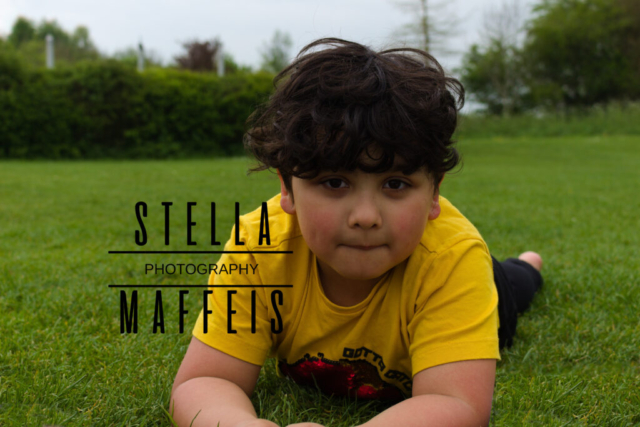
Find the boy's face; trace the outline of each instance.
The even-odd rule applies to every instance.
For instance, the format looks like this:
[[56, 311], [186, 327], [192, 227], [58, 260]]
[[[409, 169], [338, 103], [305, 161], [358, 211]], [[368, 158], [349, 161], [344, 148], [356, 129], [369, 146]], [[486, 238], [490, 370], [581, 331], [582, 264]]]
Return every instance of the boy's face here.
[[416, 248], [423, 234], [427, 221], [437, 218], [440, 212], [438, 193], [429, 175], [422, 169], [410, 175], [401, 174], [397, 160], [392, 170], [380, 174], [368, 173], [358, 170], [353, 171], [325, 172], [310, 180], [292, 177], [291, 187], [293, 195], [287, 190], [281, 178], [281, 206], [285, 212], [296, 215], [304, 238], [312, 252], [317, 256], [321, 277], [346, 279], [350, 281], [374, 283], [388, 271], [406, 259]]

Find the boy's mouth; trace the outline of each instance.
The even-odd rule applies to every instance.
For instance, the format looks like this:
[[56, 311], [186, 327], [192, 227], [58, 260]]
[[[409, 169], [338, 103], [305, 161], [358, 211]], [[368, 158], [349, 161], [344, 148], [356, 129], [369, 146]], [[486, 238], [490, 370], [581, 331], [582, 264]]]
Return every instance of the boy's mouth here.
[[382, 247], [383, 245], [343, 245], [350, 248], [367, 251]]

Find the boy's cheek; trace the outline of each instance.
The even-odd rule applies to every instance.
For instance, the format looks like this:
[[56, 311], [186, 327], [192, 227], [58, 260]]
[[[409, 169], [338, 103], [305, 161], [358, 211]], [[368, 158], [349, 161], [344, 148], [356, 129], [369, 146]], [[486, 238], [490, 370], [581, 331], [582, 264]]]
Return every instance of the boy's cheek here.
[[417, 245], [421, 238], [427, 223], [427, 216], [416, 214], [416, 210], [407, 209], [403, 214], [394, 218], [391, 227], [394, 231], [394, 236], [397, 240], [401, 240], [407, 243], [415, 243]]
[[303, 215], [298, 215], [299, 224], [304, 236], [305, 240], [313, 242], [324, 240], [328, 240], [332, 233], [335, 226], [335, 218], [332, 216], [336, 214], [329, 210], [318, 209]]
[[413, 203], [398, 210], [391, 220], [395, 224], [391, 224], [394, 228], [398, 228], [404, 231], [411, 231], [415, 229], [425, 228], [428, 218], [428, 208], [421, 203]]

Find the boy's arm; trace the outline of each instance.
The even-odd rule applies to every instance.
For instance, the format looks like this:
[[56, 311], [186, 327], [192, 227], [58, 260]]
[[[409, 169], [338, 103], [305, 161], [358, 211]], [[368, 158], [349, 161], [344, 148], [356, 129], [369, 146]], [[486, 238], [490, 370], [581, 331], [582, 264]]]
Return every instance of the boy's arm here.
[[[439, 254], [426, 271], [422, 270], [415, 280], [428, 284], [440, 284], [434, 291], [419, 293], [416, 299], [416, 311], [407, 329], [412, 341], [410, 345], [411, 363], [415, 373], [413, 377], [412, 397], [391, 407], [362, 426], [371, 427], [391, 425], [414, 426], [483, 426], [489, 423], [495, 379], [496, 361], [499, 357], [497, 333], [498, 328], [497, 295], [493, 281], [491, 258], [484, 242], [478, 239], [467, 239], [456, 244]], [[426, 284], [423, 290], [431, 289]]]
[[254, 390], [261, 367], [238, 359], [213, 348], [193, 338], [176, 376], [172, 390], [170, 409], [173, 418], [179, 426], [207, 426], [234, 427], [279, 427], [275, 423], [258, 419], [249, 397]]
[[495, 378], [496, 360], [492, 359], [463, 361], [445, 364], [426, 369], [416, 374], [413, 379], [413, 397], [397, 404], [381, 413], [366, 423], [361, 427], [381, 427], [393, 425], [401, 425], [407, 427], [448, 426], [488, 426], [490, 418]]

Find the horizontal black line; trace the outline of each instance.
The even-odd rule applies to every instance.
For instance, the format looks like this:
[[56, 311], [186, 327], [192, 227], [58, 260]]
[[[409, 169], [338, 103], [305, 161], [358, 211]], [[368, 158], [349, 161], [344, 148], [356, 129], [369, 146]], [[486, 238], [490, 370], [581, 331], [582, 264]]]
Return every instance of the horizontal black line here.
[[292, 254], [294, 251], [109, 251], [108, 254]]
[[175, 285], [164, 285], [142, 284], [137, 285], [135, 284], [111, 284], [107, 286], [110, 288], [291, 288], [294, 286], [290, 284], [280, 285], [193, 285], [189, 284]]

